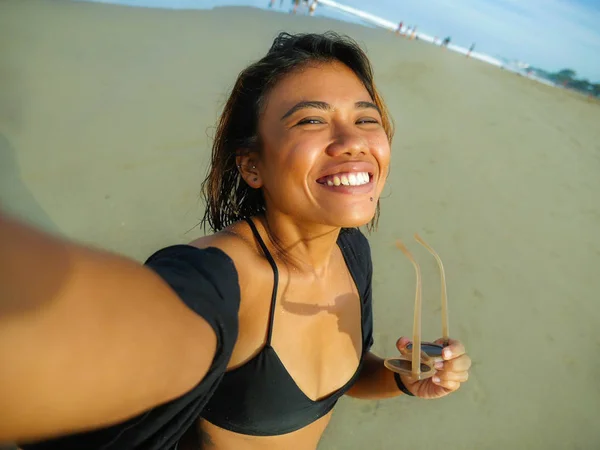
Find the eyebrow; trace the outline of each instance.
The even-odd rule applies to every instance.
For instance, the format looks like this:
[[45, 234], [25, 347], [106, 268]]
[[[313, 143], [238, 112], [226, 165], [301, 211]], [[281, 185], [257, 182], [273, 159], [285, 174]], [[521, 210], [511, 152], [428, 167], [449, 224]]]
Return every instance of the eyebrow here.
[[[321, 101], [301, 101], [288, 110], [281, 118], [282, 121], [287, 118], [296, 112], [303, 109], [318, 109], [326, 111], [330, 111], [333, 109], [331, 105], [325, 102]], [[381, 110], [375, 103], [367, 101], [360, 101], [355, 103], [355, 108], [360, 109], [373, 109], [381, 114]]]

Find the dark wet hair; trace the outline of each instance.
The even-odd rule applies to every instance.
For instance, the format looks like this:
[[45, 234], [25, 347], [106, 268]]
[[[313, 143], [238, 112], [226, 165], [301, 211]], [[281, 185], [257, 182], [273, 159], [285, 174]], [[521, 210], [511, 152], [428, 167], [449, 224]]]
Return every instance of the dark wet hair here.
[[[321, 34], [297, 34], [279, 33], [268, 52], [263, 58], [249, 66], [240, 73], [219, 119], [212, 149], [212, 158], [208, 174], [202, 185], [202, 194], [206, 203], [206, 210], [201, 223], [206, 231], [207, 223], [213, 231], [218, 231], [241, 219], [263, 213], [266, 207], [261, 190], [252, 188], [246, 184], [236, 166], [236, 157], [243, 151], [260, 151], [260, 140], [258, 135], [259, 121], [265, 100], [274, 85], [286, 75], [309, 64], [338, 61], [350, 68], [363, 84], [374, 102], [381, 110], [384, 128], [390, 142], [393, 135], [392, 124], [383, 101], [374, 84], [372, 67], [366, 55], [357, 43], [350, 38], [331, 32]], [[369, 225], [369, 229], [373, 229], [377, 223], [380, 208], [378, 203], [375, 216]]]

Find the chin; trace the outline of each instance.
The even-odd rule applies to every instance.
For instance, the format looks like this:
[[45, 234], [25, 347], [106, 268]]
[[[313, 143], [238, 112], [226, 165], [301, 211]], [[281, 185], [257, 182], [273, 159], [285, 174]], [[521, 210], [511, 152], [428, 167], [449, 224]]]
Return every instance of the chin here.
[[363, 210], [359, 211], [345, 211], [337, 214], [334, 212], [330, 213], [329, 219], [329, 223], [334, 226], [342, 228], [355, 228], [365, 226], [371, 222], [375, 215], [375, 208], [373, 207], [367, 211]]

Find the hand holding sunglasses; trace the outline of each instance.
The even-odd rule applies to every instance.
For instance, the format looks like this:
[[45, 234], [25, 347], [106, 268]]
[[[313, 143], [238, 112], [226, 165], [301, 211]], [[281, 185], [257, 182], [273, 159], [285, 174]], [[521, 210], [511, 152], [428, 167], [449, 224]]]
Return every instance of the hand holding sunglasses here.
[[404, 385], [410, 393], [421, 398], [437, 398], [442, 397], [458, 389], [462, 383], [467, 381], [471, 361], [466, 352], [464, 346], [458, 341], [449, 338], [448, 312], [445, 273], [441, 259], [437, 254], [419, 235], [415, 234], [415, 240], [425, 247], [436, 259], [441, 274], [441, 287], [442, 337], [433, 343], [427, 342], [421, 343], [421, 313], [422, 287], [420, 267], [410, 252], [401, 241], [397, 241], [396, 245], [408, 258], [414, 266], [416, 274], [416, 291], [412, 343], [409, 338], [401, 337], [397, 343], [398, 350], [402, 353], [400, 357], [386, 359], [384, 363], [388, 369], [399, 374]]

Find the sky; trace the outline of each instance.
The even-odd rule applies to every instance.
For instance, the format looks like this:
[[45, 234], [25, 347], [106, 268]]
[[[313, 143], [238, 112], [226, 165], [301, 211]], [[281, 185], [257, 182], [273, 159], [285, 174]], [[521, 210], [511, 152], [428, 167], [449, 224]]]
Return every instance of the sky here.
[[[419, 30], [430, 35], [441, 37], [451, 36], [452, 43], [468, 48], [472, 43], [476, 43], [476, 51], [501, 59], [517, 60], [551, 71], [569, 68], [575, 70], [578, 76], [600, 84], [600, 0], [336, 0], [340, 3], [356, 8], [395, 22], [403, 21], [405, 25], [418, 26]], [[197, 9], [221, 6], [242, 5], [266, 8], [270, 0], [91, 0], [107, 3], [154, 7], [163, 7], [179, 9]], [[317, 14], [348, 20], [348, 16], [339, 14], [324, 6], [317, 7]], [[291, 0], [284, 0], [284, 12], [290, 10]], [[276, 11], [280, 3], [276, 0]]]

